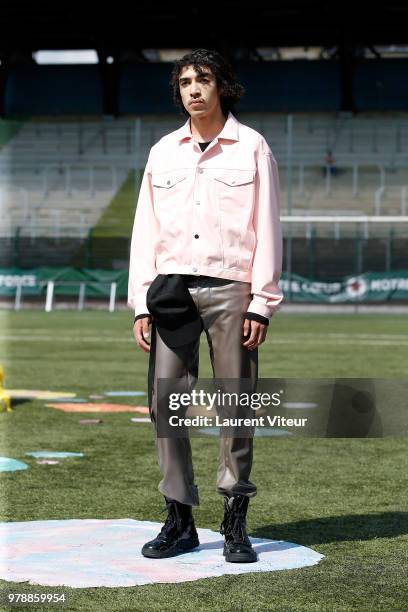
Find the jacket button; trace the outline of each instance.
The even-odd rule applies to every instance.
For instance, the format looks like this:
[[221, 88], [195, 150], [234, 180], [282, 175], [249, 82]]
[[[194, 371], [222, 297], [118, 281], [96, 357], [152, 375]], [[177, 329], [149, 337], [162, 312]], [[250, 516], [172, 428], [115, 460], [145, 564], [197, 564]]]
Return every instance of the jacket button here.
[[198, 236], [200, 235], [196, 234], [195, 233], [194, 238], [198, 239], [200, 237]]
[[167, 180], [167, 185], [170, 185], [171, 181], [169, 180]]

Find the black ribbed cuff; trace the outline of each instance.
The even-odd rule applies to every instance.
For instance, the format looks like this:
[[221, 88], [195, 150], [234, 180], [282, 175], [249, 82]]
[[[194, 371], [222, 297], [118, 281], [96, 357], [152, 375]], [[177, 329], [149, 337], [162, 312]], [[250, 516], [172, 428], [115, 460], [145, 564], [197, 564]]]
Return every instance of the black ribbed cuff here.
[[134, 317], [134, 323], [139, 319], [140, 319], [148, 317], [152, 318], [150, 313], [143, 313], [138, 315]]
[[246, 312], [248, 313], [245, 313], [244, 318], [250, 320], [254, 320], [265, 325], [269, 325], [269, 319], [257, 313], [250, 312]]

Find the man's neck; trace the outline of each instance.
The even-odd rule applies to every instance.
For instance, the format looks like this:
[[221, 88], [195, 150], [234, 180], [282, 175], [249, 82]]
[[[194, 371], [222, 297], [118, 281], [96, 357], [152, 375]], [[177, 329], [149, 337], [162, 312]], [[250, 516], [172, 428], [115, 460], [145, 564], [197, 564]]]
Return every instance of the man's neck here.
[[193, 138], [199, 142], [207, 142], [213, 140], [222, 130], [225, 124], [226, 119], [220, 110], [219, 113], [199, 118], [198, 116], [194, 118], [190, 116], [190, 127]]

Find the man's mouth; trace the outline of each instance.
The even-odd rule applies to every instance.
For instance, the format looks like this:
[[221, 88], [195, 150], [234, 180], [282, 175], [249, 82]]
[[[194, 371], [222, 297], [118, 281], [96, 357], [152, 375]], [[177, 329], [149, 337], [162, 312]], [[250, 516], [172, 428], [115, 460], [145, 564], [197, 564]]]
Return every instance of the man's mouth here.
[[202, 101], [193, 101], [189, 104], [192, 106], [201, 105], [205, 103]]

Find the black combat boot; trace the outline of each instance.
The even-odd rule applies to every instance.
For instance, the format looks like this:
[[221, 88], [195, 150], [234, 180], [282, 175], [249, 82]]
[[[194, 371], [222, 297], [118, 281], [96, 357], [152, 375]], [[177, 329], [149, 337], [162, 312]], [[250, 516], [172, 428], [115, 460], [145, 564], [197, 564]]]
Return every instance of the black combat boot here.
[[224, 549], [223, 553], [227, 562], [240, 563], [257, 562], [257, 555], [250, 541], [246, 532], [246, 517], [249, 500], [247, 496], [238, 495], [232, 497], [224, 496], [224, 518], [220, 527], [220, 532], [225, 538]]
[[164, 524], [160, 532], [156, 538], [146, 543], [142, 548], [142, 555], [149, 558], [165, 558], [175, 556], [193, 549], [199, 546], [199, 541], [192, 514], [192, 506], [165, 497], [166, 505], [162, 511], [168, 510], [168, 515]]

